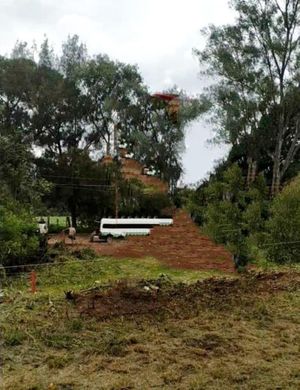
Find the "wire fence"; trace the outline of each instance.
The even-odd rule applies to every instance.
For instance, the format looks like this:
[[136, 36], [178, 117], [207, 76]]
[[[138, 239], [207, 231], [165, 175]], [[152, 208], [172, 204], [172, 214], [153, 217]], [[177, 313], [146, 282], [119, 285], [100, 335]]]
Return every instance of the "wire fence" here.
[[[9, 294], [14, 293], [33, 293], [58, 294], [63, 295], [65, 291], [76, 290], [81, 290], [88, 287], [99, 286], [108, 282], [122, 279], [130, 277], [130, 269], [126, 269], [126, 265], [122, 267], [120, 262], [107, 258], [100, 258], [80, 260], [81, 259], [72, 260], [68, 260], [60, 262], [23, 264], [1, 267], [0, 270], [0, 288]], [[1, 270], [6, 272], [1, 274]]]
[[[0, 289], [15, 291], [29, 292], [34, 294], [38, 292], [49, 293], [55, 292], [61, 294], [65, 291], [74, 289], [79, 290], [87, 287], [101, 284], [109, 281], [135, 277], [137, 274], [134, 269], [127, 268], [126, 264], [122, 265], [122, 260], [113, 261], [113, 259], [105, 257], [95, 257], [97, 258], [77, 259], [69, 259], [62, 261], [18, 264], [3, 266], [0, 267]], [[261, 244], [261, 248], [268, 248], [272, 245], [275, 249], [280, 246], [288, 246], [300, 251], [300, 240], [286, 241]]]

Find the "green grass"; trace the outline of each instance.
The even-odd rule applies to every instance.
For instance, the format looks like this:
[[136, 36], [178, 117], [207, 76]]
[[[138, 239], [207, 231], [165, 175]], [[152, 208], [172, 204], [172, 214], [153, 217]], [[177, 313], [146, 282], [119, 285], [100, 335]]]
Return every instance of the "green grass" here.
[[[43, 219], [47, 222], [49, 222], [49, 226], [52, 226], [62, 228], [60, 229], [66, 228], [67, 224], [67, 217], [65, 216], [42, 216]], [[36, 217], [37, 221], [42, 217], [38, 216]]]
[[[67, 221], [67, 217], [65, 216], [57, 216], [53, 215], [51, 216], [42, 216], [43, 219], [47, 222], [49, 222], [49, 233], [53, 234], [61, 232], [62, 230], [67, 228], [68, 226]], [[90, 232], [94, 229], [81, 223], [80, 220], [77, 220], [77, 232], [87, 232], [92, 233]], [[42, 217], [38, 216], [37, 215], [36, 219], [37, 221]]]
[[[38, 296], [51, 296], [51, 298], [61, 297], [64, 291], [71, 290], [81, 290], [90, 287], [122, 279], [154, 279], [158, 277], [162, 274], [169, 276], [172, 280], [177, 281], [191, 282], [208, 277], [220, 275], [222, 273], [215, 271], [197, 271], [181, 270], [168, 267], [151, 258], [139, 259], [140, 260], [126, 259], [118, 260], [118, 259], [103, 257], [89, 258], [85, 260], [79, 260], [67, 254], [62, 256], [64, 262], [49, 263], [40, 267], [36, 267]], [[14, 278], [6, 280], [7, 285], [6, 289], [10, 294], [23, 292], [22, 294], [28, 295], [29, 283], [29, 279], [28, 274], [21, 274]]]
[[[72, 302], [65, 300], [63, 291], [69, 289], [78, 290], [124, 278], [155, 278], [162, 273], [169, 275], [173, 280], [190, 282], [212, 276], [221, 277], [218, 273], [174, 270], [163, 266], [153, 259], [133, 260], [119, 260], [100, 257], [92, 261], [70, 258], [67, 262], [38, 272], [38, 292], [35, 296], [28, 292], [27, 280], [17, 280], [9, 284], [5, 289], [7, 300], [0, 305], [1, 350], [3, 386], [6, 390], [51, 389], [103, 389], [110, 390], [133, 389], [190, 389], [199, 390], [290, 389], [300, 389], [299, 360], [300, 362], [300, 290], [278, 290], [268, 293], [268, 283], [263, 293], [256, 293], [251, 289], [244, 295], [238, 293], [230, 300], [222, 301], [222, 291], [216, 292], [217, 299], [211, 301], [209, 305], [193, 302], [191, 309], [185, 308], [175, 313], [169, 312], [145, 316], [121, 317], [100, 321], [94, 318], [80, 317]], [[291, 272], [291, 283], [294, 276]]]
[[257, 257], [253, 264], [258, 271], [296, 271], [300, 272], [300, 265], [299, 263], [281, 264], [277, 263], [267, 260], [265, 256], [259, 256], [261, 257]]

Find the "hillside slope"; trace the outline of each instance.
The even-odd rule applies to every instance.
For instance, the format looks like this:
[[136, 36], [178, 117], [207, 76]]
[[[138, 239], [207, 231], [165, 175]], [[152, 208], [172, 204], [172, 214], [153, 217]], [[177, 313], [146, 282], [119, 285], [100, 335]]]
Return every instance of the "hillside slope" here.
[[149, 236], [135, 237], [129, 237], [125, 240], [121, 242], [117, 242], [110, 245], [98, 245], [98, 247], [94, 245], [101, 254], [122, 258], [123, 257], [132, 258], [153, 257], [173, 267], [189, 269], [214, 269], [228, 271], [234, 271], [233, 263], [231, 254], [222, 246], [216, 244], [206, 236], [201, 233], [199, 227], [196, 225], [185, 211], [181, 210], [175, 214], [173, 226], [153, 228]]

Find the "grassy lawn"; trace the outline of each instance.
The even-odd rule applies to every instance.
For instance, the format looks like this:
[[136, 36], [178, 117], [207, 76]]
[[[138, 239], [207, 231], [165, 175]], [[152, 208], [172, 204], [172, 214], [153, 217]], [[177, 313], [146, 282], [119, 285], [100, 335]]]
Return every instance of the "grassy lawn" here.
[[[67, 217], [65, 216], [52, 216], [46, 217], [48, 216], [43, 216], [44, 220], [47, 221], [49, 217], [49, 223], [54, 225], [61, 226], [62, 228], [66, 227], [66, 223]], [[38, 221], [40, 218], [41, 217], [37, 217]]]
[[[300, 389], [300, 304], [299, 273], [290, 273], [291, 287], [280, 288], [280, 281], [270, 293], [267, 286], [258, 293], [255, 289], [256, 283], [244, 293], [235, 292], [226, 300], [227, 291], [220, 289], [213, 296], [206, 299], [188, 303], [177, 312], [163, 311], [154, 314], [112, 318], [104, 321], [91, 317], [81, 317], [73, 303], [64, 299], [63, 291], [70, 289], [78, 290], [124, 278], [130, 279], [155, 278], [162, 273], [168, 275], [175, 282], [186, 281], [191, 283], [199, 279], [212, 278], [224, 278], [220, 274], [168, 269], [152, 259], [136, 260], [117, 260], [105, 258], [79, 260], [71, 257], [67, 262], [54, 267], [44, 268], [38, 272], [38, 294], [30, 294], [25, 280], [20, 278], [6, 285], [6, 301], [0, 305], [0, 321], [2, 338], [1, 345], [3, 384], [5, 389], [225, 389]], [[244, 278], [230, 275], [225, 278]]]
[[[80, 290], [101, 284], [104, 284], [122, 279], [153, 279], [158, 278], [162, 273], [168, 276], [175, 282], [192, 282], [201, 279], [213, 276], [223, 275], [225, 274], [217, 271], [193, 271], [170, 268], [151, 258], [139, 259], [117, 259], [101, 257], [93, 258], [77, 259], [68, 255], [64, 255], [59, 259], [61, 262], [45, 264], [40, 267], [36, 267], [38, 292], [36, 297], [49, 296], [53, 299], [60, 299], [65, 291], [70, 290]], [[7, 290], [11, 295], [20, 294], [25, 297], [31, 297], [29, 291], [29, 278], [28, 273], [23, 273], [7, 280]], [[234, 277], [232, 274], [227, 277]]]

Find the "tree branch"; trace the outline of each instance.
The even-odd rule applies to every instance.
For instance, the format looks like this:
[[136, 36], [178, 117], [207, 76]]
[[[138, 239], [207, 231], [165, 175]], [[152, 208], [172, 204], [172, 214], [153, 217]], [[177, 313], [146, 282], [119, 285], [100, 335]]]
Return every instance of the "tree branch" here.
[[290, 165], [293, 160], [293, 159], [297, 152], [300, 148], [300, 143], [297, 142], [300, 141], [300, 119], [298, 116], [296, 123], [296, 131], [294, 139], [291, 145], [290, 146], [287, 156], [285, 160], [282, 168], [280, 173], [280, 177], [282, 178], [286, 172]]

